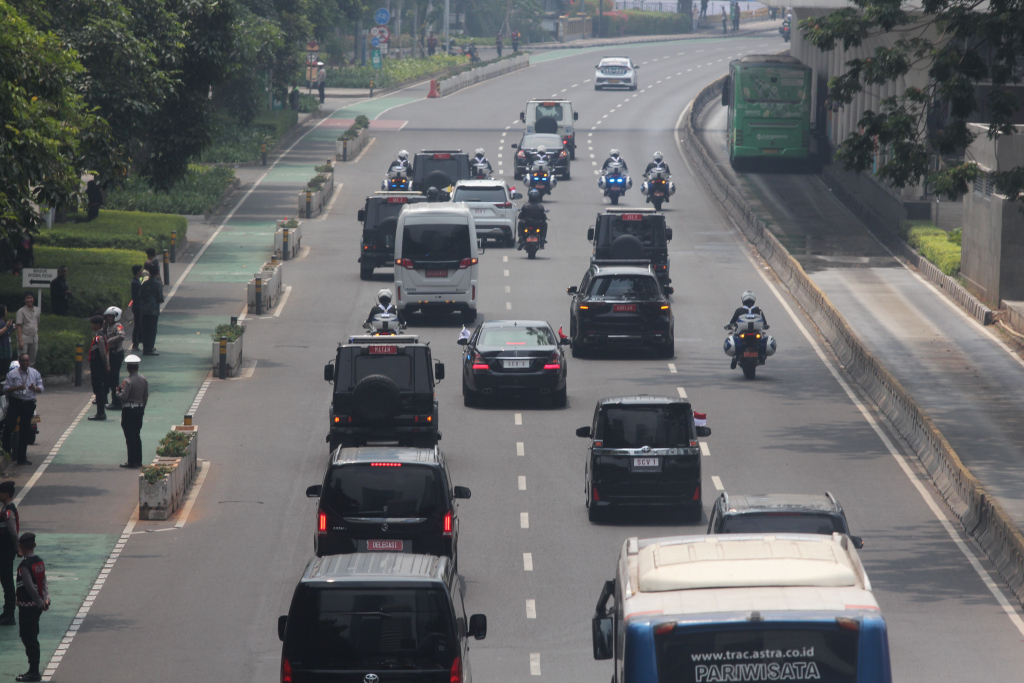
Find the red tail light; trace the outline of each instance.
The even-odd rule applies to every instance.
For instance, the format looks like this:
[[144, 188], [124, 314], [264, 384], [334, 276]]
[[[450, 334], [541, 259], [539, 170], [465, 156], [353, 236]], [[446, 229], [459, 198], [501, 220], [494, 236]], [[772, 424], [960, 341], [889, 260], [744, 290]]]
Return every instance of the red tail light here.
[[322, 535], [327, 533], [327, 516], [325, 512], [320, 512], [318, 516], [318, 533]]
[[461, 683], [462, 675], [461, 657], [456, 656], [450, 670], [450, 683]]
[[517, 153], [517, 156], [521, 158], [525, 157], [525, 152], [521, 150]]
[[596, 502], [601, 500], [597, 489], [596, 486], [592, 488], [592, 500]]
[[451, 511], [447, 511], [445, 515], [443, 521], [443, 533], [448, 536], [452, 535], [453, 516]]
[[292, 669], [290, 663], [287, 658], [282, 658], [280, 678], [281, 683], [292, 683], [293, 679], [292, 674]]
[[692, 500], [695, 501], [699, 501], [701, 498], [701, 490], [700, 485], [698, 485], [695, 490]]
[[475, 353], [473, 360], [472, 369], [475, 370], [488, 370], [489, 366], [483, 357], [479, 353]]
[[401, 467], [403, 463], [395, 462], [373, 462], [370, 467]]
[[402, 293], [401, 286], [397, 286], [397, 300], [400, 301], [402, 300]]
[[460, 261], [459, 269], [465, 269], [478, 264], [478, 258], [465, 258]]
[[396, 264], [401, 266], [407, 269], [414, 269], [415, 267], [413, 261], [410, 259], [405, 258], [403, 259], [397, 259]]
[[505, 202], [503, 203], [495, 203], [494, 206], [498, 208], [506, 208], [504, 209], [512, 208], [513, 204], [510, 202]]
[[559, 370], [561, 366], [559, 355], [557, 351], [552, 353], [550, 357], [543, 367], [544, 370]]

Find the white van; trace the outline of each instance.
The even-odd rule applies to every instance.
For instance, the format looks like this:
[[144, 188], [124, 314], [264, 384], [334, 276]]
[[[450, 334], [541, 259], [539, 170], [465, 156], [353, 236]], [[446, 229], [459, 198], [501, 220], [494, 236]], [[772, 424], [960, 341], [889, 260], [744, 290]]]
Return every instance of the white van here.
[[478, 259], [480, 251], [472, 212], [466, 206], [447, 203], [421, 203], [407, 206], [399, 216], [395, 238], [395, 280], [397, 308], [407, 314], [413, 312], [436, 313], [461, 313], [464, 322], [473, 322], [477, 314]]
[[525, 111], [520, 113], [520, 120], [526, 124], [526, 134], [540, 133], [557, 134], [562, 138], [563, 146], [569, 150], [571, 160], [576, 160], [576, 148], [574, 122], [578, 120], [578, 113], [573, 110], [572, 102], [564, 98], [552, 98], [547, 100], [535, 99], [528, 101]]

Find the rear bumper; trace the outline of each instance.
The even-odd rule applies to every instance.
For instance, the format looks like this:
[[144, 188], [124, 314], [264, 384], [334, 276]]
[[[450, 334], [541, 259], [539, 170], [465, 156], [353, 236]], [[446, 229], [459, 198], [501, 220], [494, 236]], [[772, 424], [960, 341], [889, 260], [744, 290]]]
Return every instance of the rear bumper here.
[[590, 485], [597, 490], [598, 500], [591, 500], [591, 505], [599, 507], [616, 506], [661, 507], [698, 506], [702, 504], [699, 492], [701, 481], [695, 480], [672, 482], [671, 486], [659, 485], [651, 485], [641, 480], [625, 481], [594, 480]]
[[397, 307], [405, 313], [441, 314], [472, 311], [476, 311], [476, 302], [470, 300], [469, 294], [453, 294], [451, 299], [446, 299], [442, 301], [411, 301]]
[[608, 327], [592, 328], [581, 326], [574, 343], [589, 347], [632, 345], [656, 346], [664, 344], [672, 339], [671, 328], [639, 330], [634, 327], [626, 326], [612, 328]]
[[[318, 557], [337, 554], [350, 554], [365, 551], [365, 540], [380, 538], [380, 534], [352, 534], [341, 532], [334, 532], [322, 536], [317, 533], [314, 537], [315, 552]], [[451, 537], [443, 537], [438, 533], [423, 536], [418, 538], [402, 538], [405, 542], [402, 552], [427, 555], [453, 557], [454, 553], [453, 544]]]
[[766, 153], [763, 148], [737, 145], [733, 147], [732, 154], [734, 158], [753, 158], [769, 160], [773, 158], [789, 159], [794, 160], [805, 160], [809, 159], [809, 149], [802, 147], [789, 147], [777, 148], [777, 151]]
[[476, 223], [476, 234], [478, 238], [511, 239], [513, 235], [513, 224], [509, 222], [501, 222], [489, 223], [478, 221]]
[[348, 440], [354, 440], [362, 442], [373, 441], [395, 441], [404, 442], [416, 439], [433, 438], [435, 442], [439, 439], [436, 416], [432, 424], [414, 425], [411, 417], [401, 417], [395, 418], [394, 422], [403, 422], [407, 424], [397, 425], [393, 423], [383, 427], [354, 424], [350, 423], [344, 426], [336, 426], [332, 424], [328, 438], [335, 441]]
[[465, 374], [467, 388], [486, 394], [503, 393], [512, 393], [524, 391], [534, 391], [542, 393], [551, 393], [562, 390], [566, 383], [566, 378], [562, 371], [551, 370], [525, 373], [502, 373], [490, 371], [480, 372], [470, 372]]
[[394, 253], [367, 250], [362, 252], [358, 260], [364, 266], [371, 266], [375, 268], [387, 265], [394, 265]]

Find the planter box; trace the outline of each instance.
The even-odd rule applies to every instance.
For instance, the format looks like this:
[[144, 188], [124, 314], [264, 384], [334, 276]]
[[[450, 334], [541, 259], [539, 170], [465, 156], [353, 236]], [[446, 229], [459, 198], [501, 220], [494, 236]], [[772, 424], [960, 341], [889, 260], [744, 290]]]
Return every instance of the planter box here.
[[[291, 259], [296, 257], [300, 251], [301, 245], [302, 230], [301, 224], [297, 227], [289, 229], [289, 236], [288, 245], [289, 249], [288, 258]], [[274, 251], [278, 258], [284, 258], [284, 246], [283, 242], [284, 228], [280, 226], [274, 236]]]
[[[257, 274], [261, 279], [261, 288], [262, 310], [264, 313], [270, 309], [276, 299], [276, 294], [272, 292], [269, 286], [271, 283], [265, 278], [262, 272]], [[257, 309], [256, 280], [256, 276], [247, 283], [247, 313], [256, 313]]]
[[270, 287], [271, 293], [271, 300], [277, 301], [283, 289], [283, 271], [282, 262], [278, 261], [277, 263], [272, 265], [271, 263], [264, 264], [259, 274], [262, 278], [264, 288]]
[[355, 139], [346, 141], [336, 140], [336, 161], [352, 161], [357, 157], [365, 147], [369, 137], [369, 130], [365, 128], [360, 130]]
[[298, 205], [299, 216], [306, 218], [310, 218], [321, 213], [324, 203], [324, 194], [322, 190], [311, 190], [310, 195], [309, 211], [307, 214], [307, 189], [299, 190], [298, 197]]
[[181, 458], [154, 458], [152, 464], [168, 466], [171, 470], [163, 477], [153, 484], [149, 484], [140, 472], [139, 479], [139, 518], [147, 520], [166, 520], [182, 505], [188, 488], [194, 480], [197, 473], [198, 453], [197, 448], [198, 431], [195, 425], [175, 426], [172, 430], [192, 433], [186, 456]]
[[[241, 367], [243, 355], [243, 335], [233, 342], [229, 340], [226, 345], [226, 354], [227, 376], [232, 377], [236, 375]], [[215, 375], [219, 372], [220, 362], [220, 341], [212, 341], [212, 364]]]

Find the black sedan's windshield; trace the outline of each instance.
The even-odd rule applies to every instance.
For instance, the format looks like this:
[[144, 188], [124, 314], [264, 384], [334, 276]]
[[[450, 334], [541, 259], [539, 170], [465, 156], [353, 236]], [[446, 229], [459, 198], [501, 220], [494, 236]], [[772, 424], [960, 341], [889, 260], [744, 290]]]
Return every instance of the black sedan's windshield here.
[[639, 275], [608, 275], [596, 277], [593, 281], [587, 296], [598, 298], [633, 300], [656, 300], [659, 296], [659, 289], [657, 280], [653, 276]]

